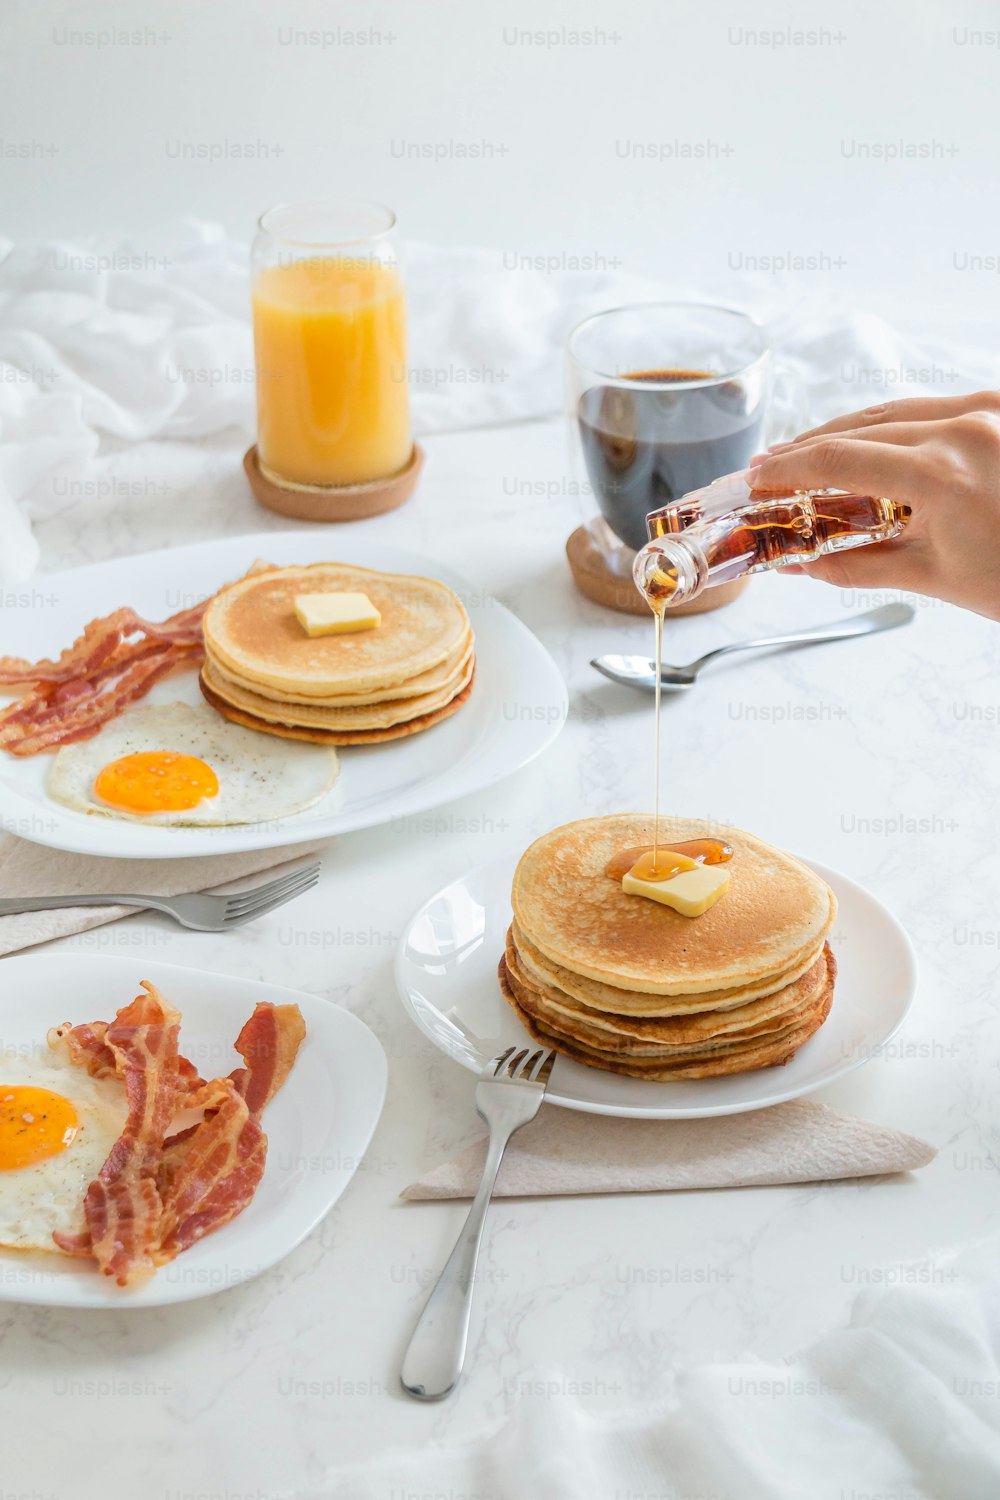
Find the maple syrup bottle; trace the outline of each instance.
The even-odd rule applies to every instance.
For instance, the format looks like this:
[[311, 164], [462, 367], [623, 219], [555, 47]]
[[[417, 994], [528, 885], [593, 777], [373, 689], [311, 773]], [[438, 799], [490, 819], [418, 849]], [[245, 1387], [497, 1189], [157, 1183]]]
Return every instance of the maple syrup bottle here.
[[826, 554], [892, 539], [901, 533], [910, 515], [909, 509], [886, 498], [830, 490], [782, 491], [750, 489], [743, 472], [725, 476], [646, 516], [650, 541], [637, 553], [632, 573], [637, 587], [655, 610], [686, 603], [708, 588], [732, 581], [747, 574], [817, 558]]

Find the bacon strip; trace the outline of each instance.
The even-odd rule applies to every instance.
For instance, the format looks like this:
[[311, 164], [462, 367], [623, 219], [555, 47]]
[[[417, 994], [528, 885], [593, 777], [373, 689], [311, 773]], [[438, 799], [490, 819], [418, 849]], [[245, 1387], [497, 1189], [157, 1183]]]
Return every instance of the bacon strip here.
[[237, 1216], [251, 1201], [265, 1169], [267, 1141], [259, 1122], [229, 1079], [217, 1079], [206, 1085], [203, 1093], [187, 1102], [206, 1108], [205, 1121], [176, 1139], [166, 1154], [160, 1176], [163, 1211], [159, 1241], [154, 1257], [157, 1266], [167, 1263], [191, 1245]]
[[[109, 1024], [99, 1022], [55, 1028], [49, 1035], [50, 1044], [64, 1049], [70, 1061], [96, 1076], [118, 1075], [123, 1078], [129, 1108], [125, 1128], [84, 1199], [87, 1228], [81, 1235], [55, 1234], [55, 1243], [69, 1254], [94, 1257], [102, 1271], [127, 1286], [237, 1216], [250, 1202], [265, 1170], [267, 1143], [258, 1115], [287, 1078], [306, 1030], [298, 1006], [259, 1003], [237, 1037], [236, 1048], [246, 1064], [227, 1077], [204, 1082], [177, 1049], [179, 1014], [145, 981], [144, 992]], [[202, 1120], [164, 1139], [176, 1112], [203, 1111]]]
[[[68, 1022], [49, 1030], [47, 1039], [50, 1046], [64, 1051], [67, 1059], [72, 1065], [82, 1067], [93, 1077], [117, 1076], [119, 1069], [116, 1054], [106, 1041], [108, 1022], [83, 1023], [74, 1027]], [[177, 1054], [175, 1083], [178, 1096], [196, 1092], [206, 1084], [188, 1058]]]
[[68, 1022], [56, 1028], [50, 1029], [47, 1039], [50, 1047], [62, 1050], [72, 1065], [85, 1068], [90, 1076], [100, 1078], [118, 1075], [117, 1059], [113, 1050], [106, 1042], [108, 1023], [102, 1022], [86, 1023], [73, 1027]]
[[109, 615], [90, 622], [79, 637], [54, 660], [44, 659], [34, 662], [15, 657], [0, 658], [0, 688], [46, 683], [67, 683], [79, 678], [88, 679], [119, 649], [129, 636], [137, 632], [154, 643], [197, 646], [201, 640], [201, 621], [207, 601], [159, 622], [148, 622], [129, 607], [120, 608]]
[[102, 1272], [126, 1287], [155, 1268], [153, 1253], [158, 1244], [163, 1210], [157, 1183], [165, 1134], [176, 1107], [176, 1065], [180, 1015], [148, 982], [141, 983], [145, 993], [121, 1010], [105, 1032], [104, 1043], [111, 1049], [124, 1082], [128, 1111], [125, 1128], [84, 1198], [87, 1231], [77, 1236], [54, 1233], [55, 1244], [71, 1255], [92, 1255]]
[[[89, 623], [75, 642], [56, 659], [33, 662], [17, 657], [0, 658], [0, 692], [21, 691], [20, 699], [0, 712], [0, 747], [21, 758], [91, 737], [174, 668], [198, 666], [203, 654], [202, 621], [208, 600], [180, 611], [162, 622], [149, 622], [128, 606]], [[257, 560], [244, 577], [271, 570], [271, 565]]]
[[62, 745], [93, 737], [105, 723], [116, 717], [131, 703], [146, 695], [154, 683], [180, 667], [194, 666], [201, 660], [202, 648], [169, 646], [139, 660], [125, 671], [110, 688], [102, 690], [99, 682], [74, 683], [60, 689], [42, 685], [0, 713], [0, 746], [16, 756], [24, 757]]
[[236, 1049], [244, 1059], [245, 1067], [233, 1071], [229, 1076], [236, 1089], [246, 1100], [251, 1114], [258, 1116], [284, 1083], [295, 1061], [298, 1050], [305, 1035], [305, 1025], [298, 1005], [275, 1005], [260, 1001], [235, 1042]]

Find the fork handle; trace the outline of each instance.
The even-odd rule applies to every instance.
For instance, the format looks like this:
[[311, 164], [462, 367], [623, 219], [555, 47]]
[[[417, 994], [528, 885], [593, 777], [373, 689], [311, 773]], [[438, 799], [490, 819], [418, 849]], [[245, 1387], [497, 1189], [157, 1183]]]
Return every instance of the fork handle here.
[[408, 1394], [422, 1401], [436, 1401], [448, 1395], [458, 1382], [464, 1364], [470, 1319], [475, 1276], [486, 1216], [498, 1171], [512, 1130], [502, 1134], [491, 1133], [483, 1175], [461, 1234], [420, 1316], [403, 1360], [400, 1381]]
[[98, 906], [121, 905], [170, 910], [155, 897], [133, 895], [105, 894], [80, 894], [76, 895], [0, 898], [0, 916], [21, 914], [34, 911], [80, 906]]

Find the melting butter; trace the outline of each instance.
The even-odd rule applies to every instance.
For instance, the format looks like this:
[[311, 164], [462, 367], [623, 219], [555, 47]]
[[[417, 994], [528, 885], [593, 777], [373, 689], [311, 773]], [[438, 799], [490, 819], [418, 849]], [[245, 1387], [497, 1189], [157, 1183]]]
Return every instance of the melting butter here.
[[640, 867], [643, 863], [642, 859], [622, 877], [622, 888], [628, 894], [642, 896], [672, 908], [683, 916], [693, 918], [705, 913], [724, 893], [730, 881], [730, 872], [725, 864], [712, 865], [691, 863], [691, 868], [684, 869], [668, 878], [645, 879]]

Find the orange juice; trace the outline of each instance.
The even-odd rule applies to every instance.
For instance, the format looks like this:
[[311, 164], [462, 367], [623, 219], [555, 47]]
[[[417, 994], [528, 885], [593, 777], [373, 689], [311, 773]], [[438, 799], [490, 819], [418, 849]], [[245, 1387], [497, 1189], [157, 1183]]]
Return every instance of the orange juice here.
[[258, 453], [261, 466], [278, 480], [308, 485], [346, 486], [387, 477], [405, 467], [412, 449], [407, 380], [404, 288], [397, 267], [366, 258], [326, 255], [260, 268], [252, 292], [257, 377]]

